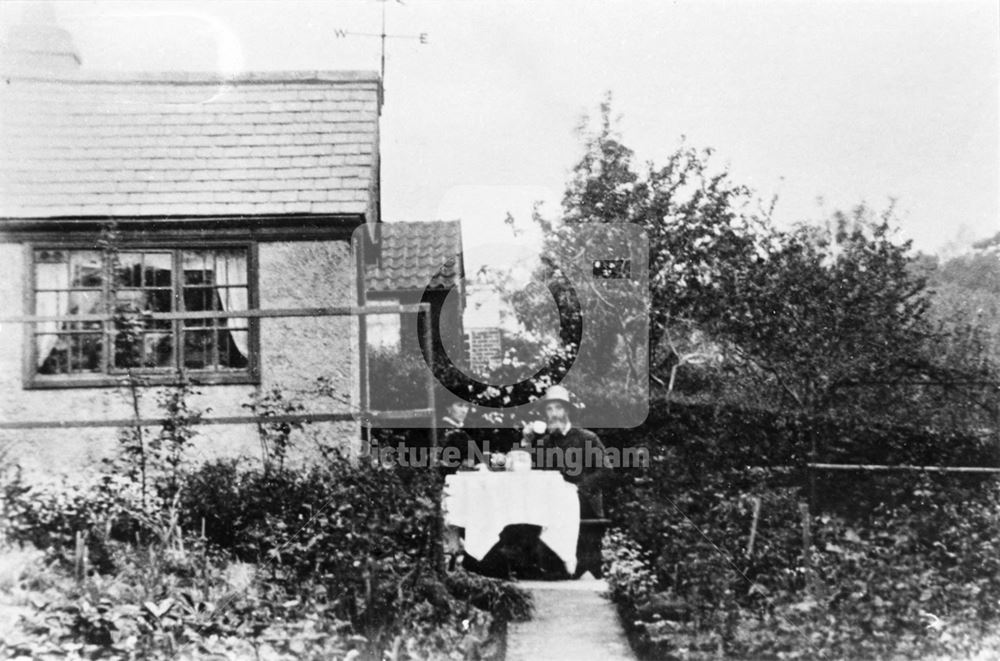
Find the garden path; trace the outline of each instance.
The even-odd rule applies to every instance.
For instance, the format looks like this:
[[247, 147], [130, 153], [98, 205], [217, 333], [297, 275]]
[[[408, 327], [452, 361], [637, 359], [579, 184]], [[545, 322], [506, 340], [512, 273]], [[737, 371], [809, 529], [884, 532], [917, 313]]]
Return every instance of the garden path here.
[[510, 624], [508, 632], [506, 661], [634, 661], [636, 658], [630, 647], [614, 606], [605, 595], [609, 587], [603, 580], [583, 580], [574, 581], [521, 581], [516, 584], [528, 590], [534, 599], [535, 611], [531, 621]]

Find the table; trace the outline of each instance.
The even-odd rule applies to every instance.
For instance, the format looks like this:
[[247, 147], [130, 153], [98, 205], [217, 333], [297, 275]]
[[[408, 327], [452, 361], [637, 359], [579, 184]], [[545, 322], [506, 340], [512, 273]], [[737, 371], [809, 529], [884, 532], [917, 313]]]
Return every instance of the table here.
[[559, 472], [542, 470], [520, 471], [477, 471], [455, 473], [446, 478], [444, 503], [445, 523], [465, 529], [464, 552], [476, 560], [481, 560], [499, 540], [501, 531], [508, 525], [519, 524], [537, 525], [541, 527], [540, 539], [563, 561], [569, 574], [576, 570], [576, 553], [580, 522], [580, 509], [576, 486], [565, 481]]

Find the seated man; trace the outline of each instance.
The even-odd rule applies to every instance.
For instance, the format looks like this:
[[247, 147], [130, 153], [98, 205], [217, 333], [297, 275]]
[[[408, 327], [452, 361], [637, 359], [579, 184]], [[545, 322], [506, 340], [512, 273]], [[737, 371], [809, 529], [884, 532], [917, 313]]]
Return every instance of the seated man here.
[[605, 475], [603, 464], [604, 447], [595, 432], [573, 425], [570, 418], [576, 407], [570, 402], [570, 395], [566, 388], [557, 385], [549, 388], [541, 402], [546, 420], [544, 432], [536, 432], [531, 425], [524, 425], [522, 446], [532, 449], [537, 468], [560, 471], [565, 479], [578, 486], [581, 508], [581, 519], [604, 518], [602, 493], [600, 487]]
[[[580, 520], [604, 519], [602, 484], [606, 480], [607, 470], [603, 465], [604, 447], [597, 435], [591, 431], [572, 424], [571, 417], [576, 410], [570, 399], [570, 394], [565, 387], [557, 385], [549, 388], [541, 402], [546, 420], [544, 431], [534, 429], [533, 425], [524, 425], [522, 445], [532, 449], [536, 468], [560, 471], [565, 479], [577, 486], [580, 505]], [[603, 528], [582, 524], [577, 552], [578, 560], [577, 577], [589, 570], [596, 576], [601, 576], [601, 541]]]

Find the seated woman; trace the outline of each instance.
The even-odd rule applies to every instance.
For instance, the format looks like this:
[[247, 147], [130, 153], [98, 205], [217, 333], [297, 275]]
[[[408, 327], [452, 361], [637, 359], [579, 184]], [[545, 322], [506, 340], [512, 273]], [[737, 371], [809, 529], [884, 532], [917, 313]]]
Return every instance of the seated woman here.
[[465, 423], [471, 407], [469, 403], [463, 400], [457, 400], [448, 404], [444, 413], [439, 420], [439, 427], [442, 431], [441, 440], [441, 456], [444, 474], [451, 474], [457, 470], [471, 469], [476, 458], [471, 435], [465, 430]]

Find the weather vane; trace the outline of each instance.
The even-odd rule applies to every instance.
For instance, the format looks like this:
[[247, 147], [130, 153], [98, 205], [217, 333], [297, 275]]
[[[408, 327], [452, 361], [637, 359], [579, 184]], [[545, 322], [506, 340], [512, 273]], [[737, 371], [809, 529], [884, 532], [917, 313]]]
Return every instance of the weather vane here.
[[[389, 0], [377, 0], [382, 4], [381, 15], [381, 31], [378, 33], [353, 31], [339, 28], [334, 29], [335, 38], [345, 38], [350, 36], [373, 37], [379, 38], [381, 43], [380, 64], [380, 76], [384, 91], [386, 52], [386, 41], [388, 38], [399, 39], [410, 39], [415, 40], [422, 44], [428, 44], [428, 32], [423, 32], [416, 34], [388, 34], [386, 31], [386, 5]], [[400, 0], [394, 0], [400, 4], [405, 4]]]

